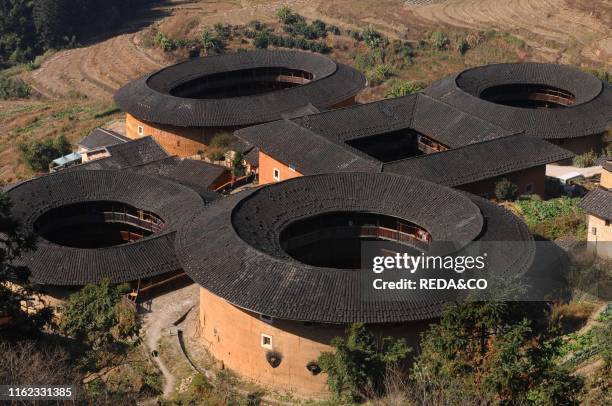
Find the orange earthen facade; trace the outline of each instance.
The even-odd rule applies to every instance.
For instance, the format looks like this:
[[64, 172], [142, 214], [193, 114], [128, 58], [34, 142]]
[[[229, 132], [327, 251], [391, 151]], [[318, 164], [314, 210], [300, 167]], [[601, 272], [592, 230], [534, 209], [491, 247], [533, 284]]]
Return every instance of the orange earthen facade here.
[[457, 187], [457, 188], [485, 198], [490, 199], [495, 197], [495, 184], [503, 178], [506, 178], [517, 186], [517, 194], [521, 195], [536, 194], [544, 198], [546, 194], [545, 188], [546, 180], [546, 169], [544, 165], [515, 172], [509, 173], [500, 177], [492, 178]]
[[[519, 195], [532, 194], [536, 194], [544, 198], [546, 193], [545, 190], [545, 166], [540, 166], [512, 173], [502, 176], [509, 179], [513, 183], [517, 185]], [[259, 184], [264, 185], [301, 176], [304, 175], [261, 151], [259, 153]], [[495, 183], [499, 181], [502, 177], [498, 177], [460, 186], [457, 188], [487, 198], [495, 198]]]
[[[179, 127], [152, 123], [140, 120], [126, 112], [126, 136], [131, 139], [135, 139], [147, 136], [152, 136], [164, 149], [167, 153], [181, 157], [188, 157], [197, 155], [206, 150], [212, 139], [216, 134], [223, 133], [231, 133], [240, 127]], [[351, 106], [355, 103], [355, 97], [351, 97], [328, 108], [334, 109]]]
[[[587, 239], [589, 249], [594, 252], [597, 256], [604, 258], [612, 259], [612, 221], [590, 214], [587, 215], [588, 225]], [[608, 189], [612, 189], [612, 173], [603, 168], [600, 181], [600, 186]]]
[[230, 133], [235, 129], [229, 128], [207, 128], [177, 127], [155, 124], [141, 121], [129, 114], [126, 114], [126, 136], [131, 139], [135, 139], [147, 136], [152, 136], [155, 140], [168, 154], [183, 157], [193, 156], [206, 150], [207, 146], [215, 135], [221, 133]]
[[279, 161], [260, 151], [259, 154], [259, 184], [262, 185], [282, 181], [304, 175], [289, 166], [284, 164]]
[[[248, 379], [262, 386], [306, 398], [323, 398], [329, 396], [324, 373], [313, 375], [307, 367], [309, 363], [316, 362], [320, 353], [332, 349], [329, 344], [334, 337], [343, 336], [346, 326], [341, 325], [310, 323], [282, 320], [264, 321], [258, 314], [238, 308], [201, 287], [200, 292], [200, 332], [202, 341], [210, 353], [227, 368]], [[428, 321], [419, 323], [397, 324], [371, 327], [375, 334], [405, 338], [409, 345], [416, 346], [419, 334], [429, 325]], [[268, 352], [274, 352], [282, 360], [277, 367], [271, 366], [266, 357]]]

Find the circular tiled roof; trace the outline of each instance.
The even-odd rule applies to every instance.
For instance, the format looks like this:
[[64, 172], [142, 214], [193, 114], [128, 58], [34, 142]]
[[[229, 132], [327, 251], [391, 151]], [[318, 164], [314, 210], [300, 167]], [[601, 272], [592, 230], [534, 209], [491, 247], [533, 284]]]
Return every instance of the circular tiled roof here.
[[[122, 110], [141, 120], [155, 123], [188, 127], [231, 126], [243, 126], [276, 120], [309, 104], [323, 108], [327, 108], [354, 96], [365, 87], [366, 81], [363, 75], [350, 67], [336, 63], [323, 55], [298, 51], [274, 51], [260, 50], [192, 59], [147, 75], [122, 87], [115, 95], [115, 99]], [[257, 68], [284, 68], [309, 72], [313, 77], [309, 83], [294, 87], [246, 96], [208, 99], [204, 98], [185, 98], [171, 95], [171, 91], [180, 85], [203, 76]]]
[[122, 203], [157, 214], [165, 222], [163, 230], [137, 241], [115, 246], [91, 249], [70, 247], [56, 244], [39, 236], [36, 250], [24, 253], [20, 263], [29, 267], [32, 281], [37, 283], [66, 286], [100, 282], [105, 277], [115, 283], [131, 281], [182, 269], [174, 251], [174, 235], [184, 219], [192, 217], [205, 204], [196, 192], [179, 184], [154, 177], [123, 171], [69, 171], [48, 175], [18, 184], [7, 191], [13, 205], [13, 214], [27, 230], [34, 233], [34, 224], [40, 216], [55, 208], [79, 203], [108, 201]]
[[[604, 132], [612, 125], [612, 87], [589, 74], [564, 65], [537, 63], [508, 63], [482, 66], [468, 69], [454, 76], [443, 79], [427, 88], [424, 92], [430, 96], [506, 129], [548, 139], [557, 139], [581, 137]], [[559, 89], [569, 92], [575, 97], [574, 104], [564, 108], [552, 109], [531, 109], [500, 104], [480, 98], [486, 89], [508, 85], [536, 85]]]
[[506, 271], [524, 272], [533, 261], [533, 242], [525, 225], [510, 213], [480, 198], [426, 181], [389, 174], [345, 173], [300, 177], [228, 197], [209, 206], [206, 212], [198, 215], [178, 233], [177, 249], [185, 270], [201, 286], [238, 307], [269, 316], [282, 319], [336, 323], [364, 322], [379, 323], [430, 319], [439, 315], [445, 300], [431, 293], [417, 293], [411, 299], [391, 297], [366, 302], [360, 293], [360, 270], [327, 268], [307, 265], [292, 258], [281, 247], [280, 236], [283, 229], [294, 221], [326, 213], [349, 212], [367, 212], [399, 218], [421, 226], [431, 234], [434, 241], [452, 242], [457, 250], [475, 241], [519, 241], [520, 251], [502, 255], [503, 259], [495, 265]]

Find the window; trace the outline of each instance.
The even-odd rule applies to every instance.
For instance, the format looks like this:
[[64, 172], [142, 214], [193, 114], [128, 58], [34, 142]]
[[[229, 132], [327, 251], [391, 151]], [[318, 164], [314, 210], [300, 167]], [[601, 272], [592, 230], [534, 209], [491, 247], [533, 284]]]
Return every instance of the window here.
[[531, 183], [525, 185], [525, 194], [532, 194], [534, 189], [534, 185]]
[[264, 348], [268, 349], [272, 349], [272, 337], [268, 335], [264, 334], [261, 334], [261, 346]]
[[261, 314], [259, 319], [269, 324], [273, 324], [273, 318], [270, 316], [265, 315]]
[[279, 169], [274, 168], [273, 171], [273, 177], [276, 182], [280, 181], [280, 173]]
[[144, 130], [142, 126], [139, 125], [137, 131], [138, 131], [138, 135], [142, 135], [144, 134]]
[[591, 230], [591, 234], [593, 235], [597, 235], [597, 229], [596, 227], [592, 227]]

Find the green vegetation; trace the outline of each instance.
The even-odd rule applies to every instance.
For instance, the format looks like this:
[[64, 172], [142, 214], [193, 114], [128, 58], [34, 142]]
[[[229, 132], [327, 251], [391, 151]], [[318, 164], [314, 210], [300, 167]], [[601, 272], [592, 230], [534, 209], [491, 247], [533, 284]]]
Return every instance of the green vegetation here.
[[49, 138], [42, 140], [34, 140], [28, 143], [24, 143], [19, 146], [23, 158], [32, 170], [40, 172], [47, 171], [52, 161], [71, 152], [71, 144], [64, 136], [60, 136], [54, 139]]
[[543, 307], [521, 303], [503, 302], [476, 302], [451, 306], [445, 310], [439, 324], [433, 325], [423, 336], [420, 355], [416, 358], [412, 373], [415, 382], [433, 397], [441, 395], [445, 399], [443, 403], [462, 404], [468, 399], [477, 400], [483, 404], [573, 404], [577, 402], [583, 384], [581, 379], [570, 374], [568, 370], [557, 365], [556, 358], [560, 353], [561, 341], [556, 335], [554, 329], [548, 326], [548, 316]]
[[[0, 244], [0, 318], [8, 317], [14, 326], [18, 326], [20, 330], [27, 331], [39, 328], [49, 323], [50, 319], [50, 313], [46, 308], [39, 311], [32, 309], [29, 313], [21, 306], [21, 302], [32, 297], [34, 292], [27, 282], [29, 274], [27, 269], [15, 264], [15, 260], [22, 254], [35, 249], [35, 238], [27, 232], [17, 220], [13, 218], [11, 211], [14, 204], [5, 193], [0, 190], [0, 223], [2, 227], [2, 244]], [[23, 286], [10, 289], [4, 284], [9, 281], [18, 281]]]
[[132, 15], [142, 0], [40, 0], [36, 1], [22, 0], [7, 0], [0, 2], [0, 67], [31, 62], [38, 55], [50, 49], [74, 46], [80, 41], [93, 35], [115, 28]]
[[0, 74], [0, 99], [4, 100], [8, 99], [21, 98], [26, 98], [30, 96], [31, 92], [31, 88], [26, 84], [22, 80], [4, 76]]
[[409, 94], [413, 94], [421, 91], [426, 87], [423, 83], [411, 81], [405, 81], [401, 80], [399, 81], [395, 81], [392, 86], [391, 89], [387, 95], [387, 97], [398, 97], [405, 96]]
[[337, 337], [332, 340], [333, 352], [324, 352], [319, 356], [318, 363], [323, 371], [328, 374], [327, 382], [330, 389], [339, 399], [346, 401], [364, 400], [366, 396], [381, 395], [384, 391], [384, 377], [388, 368], [399, 365], [406, 357], [411, 350], [403, 340], [397, 340], [390, 337], [385, 337], [379, 340], [361, 323], [357, 323], [350, 326], [346, 332], [346, 339]]
[[139, 326], [136, 317], [135, 308], [121, 300], [130, 291], [129, 285], [111, 285], [109, 281], [105, 280], [98, 285], [90, 284], [71, 296], [66, 303], [60, 326], [60, 332], [85, 343], [94, 350], [109, 348], [119, 340], [123, 340], [131, 338], [137, 334]]
[[431, 35], [429, 39], [429, 42], [434, 49], [441, 50], [447, 49], [450, 44], [450, 40], [446, 34], [444, 32], [440, 31], [434, 31]]
[[518, 190], [517, 185], [508, 180], [505, 178], [495, 183], [495, 188], [494, 192], [497, 199], [501, 201], [511, 201], [516, 199]]
[[[226, 46], [225, 42], [229, 37], [231, 32], [231, 28], [221, 25], [216, 27], [215, 29], [218, 35], [214, 35], [212, 31], [208, 29], [206, 29], [202, 32], [200, 40], [204, 51], [207, 56], [211, 55], [215, 55], [222, 54], [224, 51]], [[226, 31], [227, 29], [229, 33]]]
[[579, 239], [586, 239], [586, 226], [584, 213], [579, 206], [580, 198], [576, 198], [562, 197], [545, 201], [541, 200], [538, 196], [531, 196], [526, 199], [519, 199], [515, 203], [532, 233], [541, 238], [553, 240], [566, 235], [573, 236]]
[[589, 70], [588, 72], [604, 82], [611, 84], [612, 84], [612, 73], [604, 69], [598, 69], [594, 70]]
[[244, 159], [241, 153], [239, 152], [235, 152], [234, 157], [232, 160], [231, 165], [231, 171], [233, 176], [237, 178], [245, 175], [245, 168]]
[[587, 152], [574, 156], [573, 160], [572, 161], [573, 166], [581, 168], [589, 167], [594, 165], [596, 158], [597, 160], [597, 155], [594, 151], [590, 150], [592, 151]]

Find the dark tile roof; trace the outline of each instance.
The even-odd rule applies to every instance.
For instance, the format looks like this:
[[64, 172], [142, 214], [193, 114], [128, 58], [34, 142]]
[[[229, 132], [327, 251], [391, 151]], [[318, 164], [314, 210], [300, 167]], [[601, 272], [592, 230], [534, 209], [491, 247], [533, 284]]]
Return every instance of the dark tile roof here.
[[500, 256], [499, 268], [511, 272], [525, 272], [533, 260], [533, 242], [525, 225], [509, 212], [482, 199], [422, 180], [387, 174], [344, 173], [300, 177], [225, 198], [210, 205], [205, 213], [196, 216], [177, 234], [177, 248], [185, 271], [204, 288], [239, 307], [280, 319], [341, 323], [359, 322], [380, 323], [430, 319], [439, 316], [444, 301], [434, 293], [417, 293], [411, 300], [403, 296], [399, 299], [393, 292], [376, 301], [364, 300], [360, 288], [360, 271], [316, 267], [304, 264], [288, 256], [280, 246], [280, 233], [287, 224], [293, 220], [328, 212], [364, 211], [390, 215], [412, 221], [430, 231], [435, 240], [454, 241], [459, 250], [474, 241], [519, 241], [520, 249]]
[[116, 132], [98, 127], [93, 130], [84, 138], [80, 141], [78, 145], [88, 150], [95, 150], [129, 141], [130, 139]]
[[393, 162], [385, 163], [383, 167], [383, 172], [387, 172], [422, 178], [442, 185], [454, 187], [471, 183], [538, 166], [556, 162], [573, 157], [572, 153], [555, 145], [538, 138], [515, 135], [490, 141], [484, 142], [446, 151]]
[[402, 97], [387, 99], [297, 118], [292, 121], [337, 143], [341, 143], [363, 137], [404, 129], [411, 129], [452, 148], [509, 135], [513, 133], [422, 94], [415, 94]]
[[161, 146], [151, 137], [148, 136], [125, 143], [107, 147], [107, 149], [113, 159], [123, 167], [139, 165], [165, 158], [169, 156]]
[[[297, 51], [265, 51], [261, 50], [194, 59], [162, 69], [123, 86], [115, 95], [115, 100], [122, 110], [141, 120], [168, 125], [205, 127], [212, 126], [245, 126], [279, 119], [285, 114], [290, 114], [310, 103], [318, 108], [327, 108], [354, 96], [365, 87], [366, 81], [363, 75], [354, 69], [342, 64], [338, 64], [323, 55]], [[190, 80], [210, 74], [256, 68], [260, 67], [278, 67], [303, 70], [314, 74], [314, 80], [307, 84], [286, 89], [248, 96], [216, 99], [203, 99], [183, 98], [170, 95], [171, 89]]]
[[[578, 137], [601, 133], [609, 129], [612, 122], [612, 86], [603, 83], [593, 76], [566, 66], [552, 64], [532, 63], [503, 64], [489, 65], [469, 69], [454, 76], [446, 78], [425, 89], [424, 93], [432, 97], [508, 130], [549, 139], [558, 139]], [[576, 97], [576, 103], [570, 107], [554, 109], [532, 109], [506, 106], [488, 101], [479, 97], [483, 90], [494, 86], [510, 84], [535, 84], [546, 85], [569, 91]]]
[[222, 196], [210, 190], [210, 186], [220, 177], [229, 172], [228, 168], [200, 161], [189, 159], [183, 159], [174, 156], [136, 166], [129, 167], [125, 170], [143, 174], [159, 176], [166, 179], [174, 181], [191, 188], [197, 192], [207, 201], [213, 201]]
[[609, 172], [612, 172], [612, 157], [608, 157], [601, 159], [601, 161], [596, 163], [602, 166], [603, 170], [605, 170]]
[[26, 229], [34, 232], [34, 223], [40, 215], [60, 206], [89, 201], [117, 201], [157, 214], [165, 221], [164, 230], [138, 241], [117, 246], [95, 249], [85, 249], [62, 246], [39, 237], [36, 250], [23, 254], [20, 263], [29, 267], [33, 282], [52, 285], [81, 285], [98, 282], [104, 278], [109, 278], [114, 284], [158, 275], [181, 269], [174, 250], [175, 233], [185, 219], [190, 218], [205, 205], [200, 197], [192, 189], [159, 178], [122, 171], [101, 171], [63, 171], [33, 179], [15, 186], [7, 192], [14, 204], [13, 215], [22, 222]]
[[380, 171], [380, 163], [363, 157], [348, 148], [343, 147], [316, 133], [289, 120], [280, 120], [270, 123], [239, 130], [235, 134], [249, 143], [258, 146], [261, 151], [291, 167], [301, 174], [312, 174], [336, 172], [348, 172], [361, 171], [376, 172]]
[[[238, 130], [235, 135], [250, 145], [257, 146], [260, 150], [305, 175], [343, 171], [391, 172], [421, 177], [445, 185], [456, 186], [516, 171], [559, 161], [573, 156], [570, 152], [542, 140], [512, 133], [426, 96], [418, 94], [340, 109], [289, 120], [282, 120]], [[406, 159], [385, 164], [348, 145], [345, 141], [406, 128], [413, 129], [452, 148], [448, 151]]]
[[81, 165], [73, 166], [65, 170], [89, 170], [112, 169], [121, 169], [133, 166], [137, 166], [156, 161], [170, 157], [163, 149], [151, 136], [145, 137], [106, 147], [106, 149], [109, 153], [110, 157], [89, 161]]
[[580, 206], [587, 212], [603, 219], [612, 220], [612, 191], [602, 188], [598, 188], [589, 192], [581, 201]]

